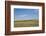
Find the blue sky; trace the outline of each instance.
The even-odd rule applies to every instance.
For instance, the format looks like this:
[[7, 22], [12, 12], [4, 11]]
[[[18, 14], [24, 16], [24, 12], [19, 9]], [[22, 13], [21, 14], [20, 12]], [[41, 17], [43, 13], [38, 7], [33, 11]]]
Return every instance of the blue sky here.
[[28, 9], [18, 8], [14, 8], [14, 14], [15, 20], [27, 20], [38, 19], [39, 17], [39, 9]]

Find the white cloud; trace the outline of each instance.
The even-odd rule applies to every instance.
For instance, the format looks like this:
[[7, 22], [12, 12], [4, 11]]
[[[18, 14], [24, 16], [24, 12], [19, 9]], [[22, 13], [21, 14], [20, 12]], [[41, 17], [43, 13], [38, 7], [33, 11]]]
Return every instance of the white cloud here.
[[23, 15], [19, 15], [19, 17], [26, 17], [28, 15], [24, 14]]
[[26, 14], [22, 14], [24, 15], [20, 15], [16, 17], [15, 16], [15, 20], [25, 20], [25, 17], [29, 16]]

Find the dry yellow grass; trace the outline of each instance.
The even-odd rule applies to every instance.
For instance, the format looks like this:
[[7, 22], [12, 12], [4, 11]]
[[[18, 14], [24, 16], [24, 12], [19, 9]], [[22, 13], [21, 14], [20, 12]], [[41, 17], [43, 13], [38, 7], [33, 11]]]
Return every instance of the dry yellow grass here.
[[25, 21], [15, 21], [14, 23], [14, 27], [31, 27], [38, 26], [38, 22], [39, 24], [38, 20], [27, 20]]

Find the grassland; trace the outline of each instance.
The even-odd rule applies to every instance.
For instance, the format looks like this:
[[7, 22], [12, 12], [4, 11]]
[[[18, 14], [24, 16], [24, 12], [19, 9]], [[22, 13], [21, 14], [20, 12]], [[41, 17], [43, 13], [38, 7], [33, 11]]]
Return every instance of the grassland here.
[[39, 26], [39, 21], [37, 20], [16, 20], [18, 21], [14, 21], [14, 27], [34, 27]]

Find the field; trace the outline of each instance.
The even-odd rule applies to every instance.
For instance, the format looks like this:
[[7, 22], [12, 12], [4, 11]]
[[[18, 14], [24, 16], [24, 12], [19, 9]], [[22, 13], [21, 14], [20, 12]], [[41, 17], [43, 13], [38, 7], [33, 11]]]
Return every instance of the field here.
[[37, 20], [16, 20], [18, 21], [14, 21], [14, 27], [34, 27], [39, 26], [39, 21]]

